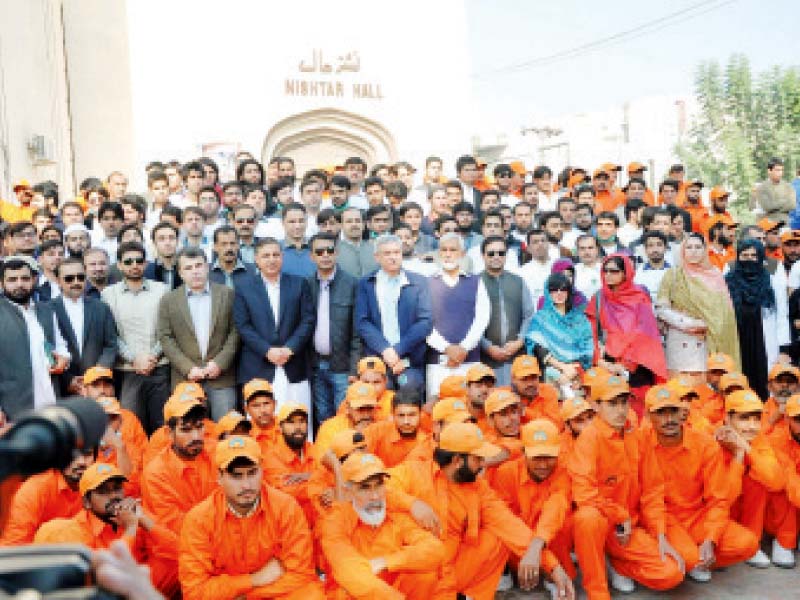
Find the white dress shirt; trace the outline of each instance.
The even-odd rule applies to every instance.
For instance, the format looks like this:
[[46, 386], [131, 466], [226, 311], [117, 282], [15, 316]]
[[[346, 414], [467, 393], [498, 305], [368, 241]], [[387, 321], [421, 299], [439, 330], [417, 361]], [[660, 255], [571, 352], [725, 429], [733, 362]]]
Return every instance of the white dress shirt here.
[[550, 276], [554, 262], [550, 257], [543, 263], [533, 259], [521, 267], [518, 274], [522, 277], [529, 290], [533, 306], [538, 306], [539, 298], [543, 296], [546, 279]]
[[211, 330], [212, 302], [209, 285], [207, 282], [205, 289], [199, 292], [195, 292], [186, 287], [187, 300], [195, 334], [201, 358], [204, 360], [207, 354], [208, 346]]
[[388, 343], [393, 346], [399, 343], [401, 336], [398, 313], [399, 297], [403, 286], [408, 284], [408, 279], [402, 269], [396, 277], [391, 277], [382, 269], [378, 269], [376, 276], [376, 295], [381, 315], [381, 330]]
[[63, 298], [64, 307], [74, 333], [78, 348], [79, 355], [82, 355], [83, 346], [84, 314], [84, 304], [82, 296], [74, 300], [65, 295]]
[[[13, 303], [19, 310], [25, 322], [29, 339], [29, 349], [32, 371], [32, 388], [34, 399], [34, 409], [52, 405], [56, 403], [55, 393], [50, 376], [50, 361], [46, 347], [46, 340], [44, 332], [38, 320], [33, 303], [23, 306]], [[53, 353], [63, 357], [70, 357], [65, 341], [60, 333], [55, 315], [53, 315], [53, 327], [55, 339], [55, 347], [48, 349]]]
[[262, 273], [261, 277], [265, 287], [270, 303], [273, 315], [276, 331], [279, 325], [280, 288], [280, 277], [273, 283], [266, 279]]
[[587, 301], [602, 287], [601, 276], [601, 263], [599, 260], [594, 266], [589, 267], [580, 262], [575, 264], [575, 288], [585, 295]]

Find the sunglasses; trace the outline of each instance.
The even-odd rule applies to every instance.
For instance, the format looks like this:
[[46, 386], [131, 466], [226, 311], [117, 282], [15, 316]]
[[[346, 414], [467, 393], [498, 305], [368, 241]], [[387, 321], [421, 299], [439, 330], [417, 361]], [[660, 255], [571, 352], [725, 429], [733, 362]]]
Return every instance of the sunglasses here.
[[243, 219], [237, 219], [236, 218], [235, 223], [241, 224], [244, 223], [251, 224], [255, 223], [255, 218], [245, 218]]
[[604, 267], [603, 272], [607, 274], [613, 274], [622, 273], [623, 271], [619, 269], [613, 268], [605, 268]]
[[486, 254], [489, 257], [502, 257], [506, 256], [507, 252], [506, 250], [500, 250], [496, 251], [487, 251]]
[[570, 291], [569, 288], [563, 287], [558, 287], [554, 288], [549, 288], [549, 292], [553, 293], [556, 292], [563, 292], [567, 293]]
[[145, 261], [144, 257], [139, 257], [137, 258], [129, 258], [122, 260], [122, 264], [126, 266], [130, 266], [134, 264], [141, 265], [145, 263]]
[[332, 255], [335, 253], [335, 248], [331, 246], [332, 247], [315, 248], [314, 251], [315, 255], [320, 256], [325, 255], [323, 254]]
[[63, 278], [66, 283], [72, 283], [77, 280], [79, 282], [84, 282], [86, 278], [85, 274], [81, 273], [80, 274], [76, 274], [64, 275]]

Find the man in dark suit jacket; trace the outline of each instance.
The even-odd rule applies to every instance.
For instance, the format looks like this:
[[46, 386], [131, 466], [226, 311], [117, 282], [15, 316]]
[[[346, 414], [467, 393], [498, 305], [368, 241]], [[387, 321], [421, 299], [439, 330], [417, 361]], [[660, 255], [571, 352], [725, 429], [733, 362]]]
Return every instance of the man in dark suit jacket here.
[[117, 350], [117, 332], [114, 318], [108, 306], [98, 299], [84, 297], [86, 286], [86, 273], [82, 259], [69, 257], [64, 259], [56, 270], [62, 294], [50, 303], [55, 314], [60, 332], [66, 342], [71, 358], [70, 364], [61, 380], [62, 396], [81, 394], [82, 375], [88, 369], [94, 366], [113, 367]]
[[281, 273], [282, 259], [282, 250], [279, 242], [273, 238], [261, 238], [255, 244], [255, 262], [259, 273], [235, 288], [234, 320], [242, 340], [242, 351], [239, 365], [238, 382], [244, 384], [255, 378], [268, 379], [273, 385], [278, 406], [290, 399], [303, 403], [310, 409], [310, 394], [308, 384], [309, 371], [307, 357], [307, 345], [314, 332], [315, 310], [307, 280], [299, 277]]
[[412, 386], [423, 390], [426, 347], [426, 339], [432, 330], [432, 306], [428, 283], [424, 276], [402, 270], [402, 244], [395, 235], [387, 235], [376, 238], [376, 259], [381, 268], [376, 272], [360, 280], [357, 293], [355, 313], [357, 330], [362, 340], [365, 355], [381, 356], [391, 371], [395, 384]]
[[346, 394], [349, 375], [355, 375], [360, 354], [360, 340], [355, 329], [354, 310], [358, 281], [337, 265], [337, 238], [331, 233], [318, 233], [309, 240], [311, 258], [317, 266], [317, 273], [308, 280], [317, 317], [312, 342], [309, 346], [312, 370], [312, 386], [316, 423], [319, 424], [335, 414]]

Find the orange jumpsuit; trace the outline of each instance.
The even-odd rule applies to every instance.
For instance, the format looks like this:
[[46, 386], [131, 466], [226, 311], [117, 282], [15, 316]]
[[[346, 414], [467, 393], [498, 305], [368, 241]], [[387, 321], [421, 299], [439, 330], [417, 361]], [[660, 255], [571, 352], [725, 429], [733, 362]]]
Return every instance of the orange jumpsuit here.
[[32, 215], [37, 209], [31, 205], [18, 205], [8, 201], [0, 200], [0, 219], [9, 223], [15, 223], [21, 221], [32, 221]]
[[0, 546], [29, 544], [33, 539], [36, 532], [43, 523], [58, 518], [71, 518], [82, 508], [82, 499], [77, 490], [72, 490], [59, 470], [52, 469], [28, 478], [12, 498], [8, 520], [0, 538]]
[[765, 436], [760, 435], [751, 442], [751, 452], [746, 456], [743, 464], [733, 460], [733, 455], [723, 448], [723, 459], [728, 479], [729, 501], [731, 505], [730, 513], [732, 518], [753, 532], [760, 541], [763, 531], [768, 494], [784, 491], [786, 483], [786, 476], [773, 448]]
[[779, 410], [778, 404], [771, 395], [764, 404], [762, 413], [761, 426], [761, 433], [766, 436], [770, 435], [775, 428], [782, 422], [779, 420], [774, 424], [771, 423], [772, 418], [778, 414]]
[[266, 454], [262, 455], [262, 463], [265, 481], [275, 488], [281, 490], [294, 498], [303, 510], [309, 524], [313, 525], [314, 513], [308, 491], [308, 480], [290, 485], [286, 483], [287, 475], [305, 473], [311, 474], [315, 468], [315, 461], [312, 456], [313, 448], [311, 442], [306, 442], [302, 454], [302, 459], [296, 452], [289, 448], [282, 437]]
[[734, 249], [730, 247], [721, 252], [718, 252], [709, 245], [708, 254], [710, 262], [721, 271], [724, 271], [726, 265], [731, 261], [736, 259], [736, 254]]
[[[444, 547], [441, 541], [417, 525], [408, 514], [387, 509], [386, 520], [378, 527], [371, 527], [363, 524], [350, 503], [339, 503], [330, 511], [321, 524], [321, 545], [330, 566], [330, 581], [326, 583], [328, 600], [355, 598], [362, 600], [399, 600], [406, 598], [413, 600], [427, 600], [433, 597], [438, 583], [438, 572], [445, 555]], [[368, 560], [383, 556], [388, 567], [378, 575], [373, 574]]]
[[521, 421], [524, 424], [536, 419], [545, 418], [550, 419], [562, 431], [564, 426], [561, 416], [557, 390], [549, 384], [539, 384], [539, 393], [534, 399], [520, 397], [524, 410]]
[[[433, 508], [443, 526], [443, 539], [445, 547], [445, 555], [435, 599], [451, 599], [459, 592], [478, 600], [492, 600], [504, 568], [510, 554], [521, 556], [528, 548], [533, 538], [533, 533], [522, 520], [515, 516], [491, 489], [482, 477], [473, 483], [461, 484], [451, 483], [434, 461], [407, 461], [392, 469], [389, 481], [389, 488], [408, 495], [403, 509], [408, 510], [415, 499], [420, 499]], [[549, 573], [557, 564], [552, 563], [543, 566]]]
[[704, 234], [702, 227], [709, 215], [706, 207], [701, 204], [696, 205], [687, 203], [682, 208], [689, 213], [691, 219], [692, 231], [698, 233]]
[[[164, 449], [171, 445], [168, 426], [165, 425], [154, 431], [151, 436], [144, 451], [143, 461], [142, 465], [147, 465]], [[213, 452], [218, 441], [216, 434], [216, 424], [211, 419], [204, 419], [204, 443], [208, 451]]]
[[[665, 590], [677, 586], [684, 578], [674, 559], [660, 560], [656, 535], [666, 533], [666, 510], [664, 502], [664, 480], [653, 451], [640, 442], [640, 434], [619, 434], [600, 418], [596, 418], [578, 437], [568, 467], [573, 483], [573, 499], [578, 508], [573, 517], [575, 548], [583, 575], [583, 585], [590, 600], [610, 600], [606, 577], [605, 554], [609, 557], [616, 571], [635, 580], [652, 589]], [[632, 533], [627, 546], [620, 545], [614, 530], [615, 525], [631, 521]]]
[[725, 415], [724, 408], [724, 398], [721, 392], [716, 391], [706, 383], [702, 383], [695, 386], [694, 390], [698, 395], [697, 399], [692, 400], [692, 407], [699, 409], [701, 414], [706, 417], [712, 426], [718, 426], [722, 424]]
[[400, 435], [393, 421], [379, 421], [370, 425], [365, 429], [364, 434], [369, 452], [379, 457], [387, 468], [391, 468], [404, 461], [415, 448], [431, 437], [420, 429], [414, 438], [405, 438]]
[[571, 494], [571, 481], [565, 466], [559, 465], [545, 481], [537, 482], [531, 478], [528, 471], [525, 457], [521, 456], [498, 467], [492, 483], [493, 488], [501, 499], [505, 501], [514, 514], [521, 518], [533, 531], [535, 536], [545, 541], [547, 547], [572, 579], [576, 574], [575, 567], [570, 557], [572, 545]]
[[730, 519], [726, 479], [720, 447], [712, 437], [684, 426], [682, 443], [673, 447], [661, 446], [653, 429], [643, 437], [644, 442], [653, 448], [665, 481], [665, 502], [667, 513], [667, 537], [686, 562], [686, 570], [692, 570], [700, 560], [698, 546], [707, 539], [715, 543], [715, 567], [723, 567], [746, 560], [757, 552], [759, 540], [752, 532]]
[[[391, 390], [385, 390], [378, 399], [378, 407], [375, 414], [376, 421], [384, 420], [390, 418], [392, 414], [392, 405], [395, 391]], [[337, 409], [337, 415], [347, 416], [347, 406], [346, 402], [342, 402]]]
[[[134, 413], [126, 409], [120, 409], [122, 421], [119, 432], [132, 465], [131, 473], [127, 477], [124, 488], [126, 496], [139, 497], [140, 493], [140, 482], [144, 457], [148, 444], [148, 438], [138, 419]], [[96, 461], [118, 466], [116, 451], [112, 446], [100, 447]]]
[[319, 428], [316, 437], [314, 445], [314, 455], [315, 459], [320, 460], [325, 453], [330, 447], [332, 441], [336, 434], [344, 430], [354, 428], [349, 416], [346, 414], [338, 414], [324, 421]]
[[[289, 495], [262, 483], [260, 502], [254, 513], [242, 519], [230, 513], [222, 489], [217, 489], [187, 513], [180, 535], [179, 574], [184, 600], [217, 600], [244, 597], [249, 599], [270, 598], [301, 600], [324, 600], [325, 596], [314, 571], [311, 533], [298, 505]], [[279, 560], [285, 573], [270, 585], [253, 587], [251, 574], [261, 569], [272, 557]]]
[[783, 470], [786, 475], [785, 491], [769, 493], [765, 515], [764, 529], [776, 538], [783, 547], [789, 549], [794, 548], [797, 544], [800, 525], [800, 444], [792, 438], [786, 422], [778, 423], [768, 438], [777, 454]]
[[615, 188], [612, 190], [605, 190], [595, 191], [595, 215], [605, 211], [613, 212], [620, 206], [624, 206], [626, 202], [626, 196], [619, 188]]
[[260, 445], [262, 456], [264, 456], [277, 442], [281, 435], [278, 425], [275, 423], [270, 427], [262, 429], [253, 423], [252, 428], [249, 435], [255, 439]]

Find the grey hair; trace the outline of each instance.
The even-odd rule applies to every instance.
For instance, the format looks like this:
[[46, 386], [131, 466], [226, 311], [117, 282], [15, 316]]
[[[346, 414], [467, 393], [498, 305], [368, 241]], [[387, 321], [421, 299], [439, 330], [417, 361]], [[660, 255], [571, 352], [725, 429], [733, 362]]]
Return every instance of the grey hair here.
[[387, 244], [394, 243], [398, 244], [402, 246], [402, 243], [399, 237], [393, 234], [385, 234], [377, 237], [374, 242], [375, 246], [375, 255], [380, 251], [381, 247]]
[[450, 240], [454, 240], [458, 241], [460, 250], [463, 251], [465, 250], [465, 246], [463, 238], [460, 234], [453, 232], [448, 232], [441, 236], [439, 240], [440, 247], [441, 243]]

